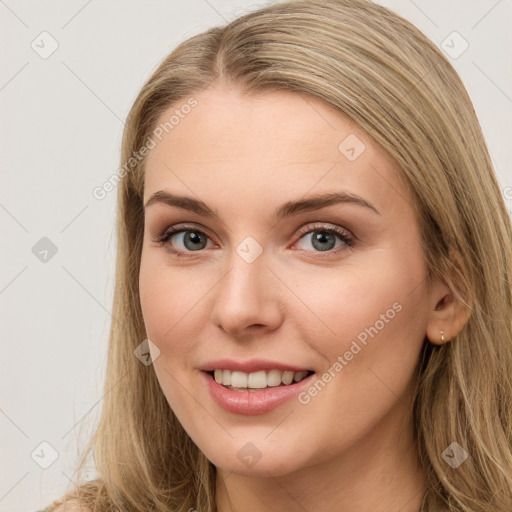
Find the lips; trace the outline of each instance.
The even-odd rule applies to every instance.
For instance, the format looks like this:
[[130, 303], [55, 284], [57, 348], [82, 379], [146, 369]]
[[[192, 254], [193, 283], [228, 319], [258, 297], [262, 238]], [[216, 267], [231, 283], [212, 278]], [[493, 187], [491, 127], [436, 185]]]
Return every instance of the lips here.
[[[247, 360], [223, 358], [208, 362], [200, 367], [202, 379], [214, 401], [225, 410], [235, 414], [248, 415], [255, 415], [267, 413], [297, 397], [298, 393], [312, 382], [316, 378], [314, 370], [307, 366], [293, 363], [254, 358]], [[256, 389], [249, 387], [236, 387], [245, 385], [243, 381], [236, 380], [244, 378], [241, 373], [247, 374], [245, 386], [250, 384], [249, 380], [250, 374], [260, 374], [253, 377], [257, 380], [251, 380], [257, 387], [267, 384], [264, 388]], [[234, 375], [236, 386], [223, 385], [224, 379], [224, 374], [228, 375], [226, 385]], [[281, 374], [284, 379], [280, 384], [275, 380], [277, 374]], [[263, 383], [260, 379], [265, 372], [267, 381]], [[214, 374], [217, 373], [218, 382]]]
[[268, 413], [281, 406], [296, 399], [300, 392], [311, 384], [315, 377], [314, 373], [306, 377], [299, 382], [295, 382], [289, 385], [282, 385], [275, 387], [268, 387], [264, 389], [254, 390], [244, 389], [232, 390], [215, 381], [210, 372], [202, 371], [200, 375], [213, 400], [221, 407], [228, 412], [239, 415], [258, 415]]

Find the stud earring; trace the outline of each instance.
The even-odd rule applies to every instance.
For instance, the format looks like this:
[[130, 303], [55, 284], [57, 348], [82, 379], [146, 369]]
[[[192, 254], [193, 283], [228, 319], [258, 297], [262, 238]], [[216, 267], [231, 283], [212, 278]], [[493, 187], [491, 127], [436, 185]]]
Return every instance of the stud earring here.
[[441, 334], [441, 342], [444, 343], [445, 341], [444, 335], [444, 331], [441, 330], [440, 332]]

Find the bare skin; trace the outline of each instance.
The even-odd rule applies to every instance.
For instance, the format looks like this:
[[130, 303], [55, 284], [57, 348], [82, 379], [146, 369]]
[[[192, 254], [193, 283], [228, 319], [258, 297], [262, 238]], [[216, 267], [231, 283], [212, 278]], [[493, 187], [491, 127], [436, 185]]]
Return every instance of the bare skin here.
[[[412, 420], [412, 400], [418, 360], [426, 336], [434, 343], [440, 343], [442, 329], [447, 343], [464, 324], [464, 316], [446, 284], [438, 280], [427, 288], [427, 272], [420, 243], [419, 228], [408, 193], [398, 179], [396, 165], [386, 152], [347, 118], [321, 101], [289, 92], [272, 92], [244, 97], [236, 88], [218, 86], [195, 95], [198, 104], [149, 154], [146, 167], [144, 203], [160, 190], [201, 200], [218, 213], [216, 218], [157, 202], [147, 207], [140, 277], [141, 304], [148, 336], [160, 351], [153, 366], [167, 400], [188, 434], [217, 468], [217, 503], [219, 512], [293, 511], [418, 512], [425, 487], [425, 473], [419, 462]], [[212, 399], [199, 368], [209, 361], [226, 357], [238, 360], [262, 358], [312, 369], [319, 379], [331, 368], [335, 375], [318, 393], [287, 402], [270, 412], [249, 416], [226, 411]], [[283, 203], [339, 191], [358, 196], [372, 206], [343, 202], [277, 219], [270, 215]], [[236, 250], [247, 237], [253, 237], [263, 252], [249, 264]], [[250, 442], [261, 456], [251, 467], [237, 455]], [[184, 222], [188, 225], [162, 245], [153, 240], [166, 229]], [[354, 356], [345, 355], [372, 325], [373, 334]], [[340, 355], [346, 363], [337, 371], [332, 368]], [[344, 237], [325, 232], [325, 228], [338, 228]], [[178, 105], [173, 105], [161, 118], [166, 121]], [[319, 232], [325, 235], [315, 243], [312, 237]], [[348, 147], [339, 144], [350, 135]]]

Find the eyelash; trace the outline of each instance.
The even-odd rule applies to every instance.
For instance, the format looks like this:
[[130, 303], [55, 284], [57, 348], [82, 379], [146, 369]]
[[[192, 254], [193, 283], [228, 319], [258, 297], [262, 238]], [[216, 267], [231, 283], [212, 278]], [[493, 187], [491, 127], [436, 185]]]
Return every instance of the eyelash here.
[[[321, 255], [323, 254], [332, 255], [352, 247], [355, 243], [355, 237], [349, 235], [346, 230], [329, 225], [317, 224], [313, 224], [298, 230], [299, 237], [296, 242], [300, 241], [304, 235], [314, 232], [330, 233], [338, 236], [345, 245], [337, 249], [332, 249], [325, 251], [305, 251]], [[175, 234], [183, 232], [191, 231], [202, 235], [209, 239], [211, 238], [203, 231], [192, 225], [186, 225], [180, 224], [164, 230], [153, 238], [153, 242], [163, 247]], [[202, 250], [194, 251], [178, 251], [173, 249], [174, 254], [178, 257], [187, 257], [192, 256], [197, 252], [202, 252]]]

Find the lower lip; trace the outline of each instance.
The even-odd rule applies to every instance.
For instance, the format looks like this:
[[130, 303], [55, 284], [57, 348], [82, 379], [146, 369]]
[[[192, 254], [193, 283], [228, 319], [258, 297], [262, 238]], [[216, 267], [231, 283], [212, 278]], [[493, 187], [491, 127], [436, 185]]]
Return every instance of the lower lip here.
[[272, 387], [268, 387], [260, 391], [233, 391], [216, 382], [214, 378], [207, 372], [201, 371], [210, 392], [216, 403], [227, 411], [237, 414], [250, 415], [254, 415], [261, 414], [272, 411], [287, 401], [297, 397], [302, 388], [308, 387], [316, 374], [311, 374], [297, 383]]

